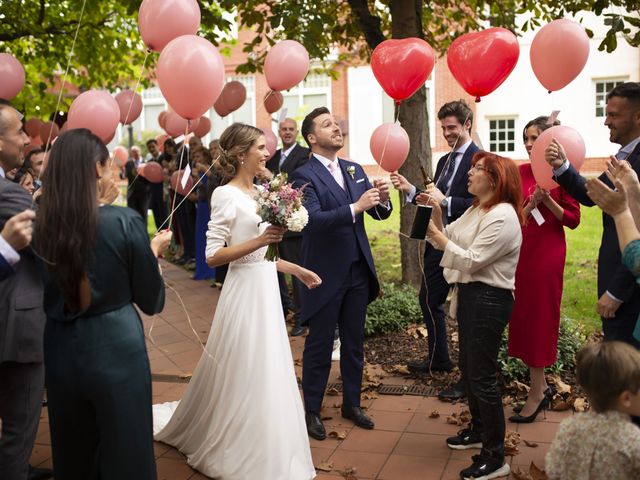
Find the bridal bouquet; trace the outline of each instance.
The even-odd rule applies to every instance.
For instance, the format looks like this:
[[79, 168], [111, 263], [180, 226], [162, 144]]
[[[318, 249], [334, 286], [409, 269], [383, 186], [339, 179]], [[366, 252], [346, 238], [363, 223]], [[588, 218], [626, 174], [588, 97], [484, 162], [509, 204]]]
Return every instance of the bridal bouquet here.
[[[258, 205], [257, 212], [263, 221], [279, 227], [284, 227], [293, 232], [301, 232], [308, 222], [308, 212], [302, 204], [303, 192], [303, 188], [294, 188], [291, 183], [287, 182], [287, 173], [279, 173], [273, 177], [271, 181], [262, 184], [263, 188], [258, 195], [256, 199]], [[277, 244], [271, 244], [268, 248], [265, 257], [266, 260], [275, 261], [279, 259], [277, 247]]]

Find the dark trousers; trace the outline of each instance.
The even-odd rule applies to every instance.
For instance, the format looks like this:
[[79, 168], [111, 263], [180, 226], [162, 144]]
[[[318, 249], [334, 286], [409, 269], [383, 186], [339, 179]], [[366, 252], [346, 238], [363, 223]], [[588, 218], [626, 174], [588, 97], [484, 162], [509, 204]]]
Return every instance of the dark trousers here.
[[424, 260], [424, 273], [419, 294], [419, 301], [428, 333], [428, 351], [427, 360], [445, 364], [451, 362], [448, 350], [447, 335], [444, 306], [450, 287], [443, 276], [443, 268], [439, 266], [443, 252], [436, 250], [427, 243]]
[[74, 322], [48, 322], [45, 331], [45, 351], [46, 379], [53, 458], [56, 480], [116, 479], [121, 480], [156, 480], [156, 469], [153, 446], [151, 376], [141, 323], [131, 304], [119, 309], [93, 318], [84, 318]]
[[[296, 277], [292, 275], [293, 299], [289, 298], [287, 285], [285, 276], [279, 273], [279, 278], [283, 308], [287, 307], [294, 312], [296, 326], [300, 326], [300, 316], [299, 318], [301, 289], [306, 287]], [[296, 236], [294, 237], [285, 237], [278, 247], [281, 258], [286, 261], [293, 263], [297, 265], [301, 265], [301, 256], [302, 236]]]
[[615, 318], [602, 318], [602, 322], [604, 337], [604, 341], [611, 341], [615, 340], [624, 342], [633, 346], [637, 349], [640, 349], [640, 342], [633, 336], [633, 332], [640, 313], [640, 309], [638, 305], [638, 301], [634, 296], [629, 303], [622, 303], [616, 312]]
[[498, 353], [503, 332], [509, 320], [514, 300], [512, 291], [494, 287], [478, 282], [467, 284], [459, 284], [457, 320], [459, 327], [460, 368], [467, 391], [469, 406], [472, 418], [472, 429], [482, 435], [483, 452], [501, 461], [504, 459], [505, 420], [501, 396], [496, 377]]
[[146, 192], [144, 193], [136, 193], [128, 195], [127, 202], [127, 207], [128, 207], [139, 212], [142, 217], [146, 226], [147, 222], [149, 203], [149, 198]]
[[37, 432], [42, 404], [44, 387], [44, 365], [40, 363], [30, 363], [4, 362], [0, 365], [0, 418], [2, 422], [0, 441], [0, 479], [27, 480], [29, 467], [29, 462]]
[[[164, 200], [163, 185], [162, 183], [150, 184], [149, 195], [150, 200], [149, 207], [153, 213], [156, 228], [160, 228], [167, 219], [167, 206]], [[169, 225], [165, 225], [161, 228], [165, 229], [169, 228]]]
[[[191, 259], [195, 258], [195, 207], [194, 203], [187, 199], [175, 212], [176, 219], [180, 233], [183, 250], [183, 256]], [[176, 205], [180, 204], [185, 197], [178, 195], [176, 199]]]
[[364, 326], [370, 286], [370, 271], [365, 260], [361, 260], [353, 263], [347, 276], [331, 301], [309, 319], [309, 333], [306, 339], [303, 357], [302, 387], [306, 411], [317, 413], [321, 411], [322, 402], [330, 371], [335, 328], [338, 326], [341, 343], [340, 369], [343, 382], [343, 406], [360, 406], [360, 395], [364, 358], [363, 346], [364, 338]]

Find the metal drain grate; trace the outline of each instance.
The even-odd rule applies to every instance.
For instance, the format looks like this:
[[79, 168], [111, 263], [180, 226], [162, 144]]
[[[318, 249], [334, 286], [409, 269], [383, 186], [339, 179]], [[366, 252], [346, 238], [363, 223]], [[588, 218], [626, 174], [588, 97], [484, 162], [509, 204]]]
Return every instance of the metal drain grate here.
[[[420, 385], [382, 385], [377, 389], [377, 393], [384, 395], [403, 395], [426, 396], [436, 396], [436, 389], [432, 387]], [[331, 390], [342, 393], [343, 387], [342, 383], [332, 383], [327, 385], [327, 390]]]
[[187, 376], [185, 375], [181, 376], [177, 375], [161, 374], [152, 374], [152, 381], [158, 382], [173, 383], [189, 383], [190, 379], [191, 379], [191, 375]]

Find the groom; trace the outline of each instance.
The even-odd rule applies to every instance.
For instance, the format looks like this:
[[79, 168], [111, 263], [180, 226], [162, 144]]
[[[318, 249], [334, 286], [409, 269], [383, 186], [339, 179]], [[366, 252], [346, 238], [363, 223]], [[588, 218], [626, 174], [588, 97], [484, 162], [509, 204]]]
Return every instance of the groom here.
[[298, 187], [304, 186], [305, 198], [304, 204], [309, 213], [309, 223], [303, 231], [302, 248], [302, 264], [319, 275], [324, 283], [315, 290], [303, 289], [301, 296], [301, 321], [310, 325], [303, 356], [303, 374], [302, 383], [306, 414], [305, 418], [309, 435], [317, 440], [325, 440], [326, 432], [319, 415], [331, 365], [331, 356], [335, 329], [338, 325], [341, 344], [340, 368], [343, 381], [342, 417], [353, 420], [358, 427], [372, 429], [375, 423], [359, 408], [364, 356], [363, 350], [364, 328], [367, 305], [378, 296], [379, 288], [371, 252], [364, 226], [363, 211], [379, 220], [388, 218], [391, 212], [388, 187], [382, 182], [371, 185], [362, 168], [358, 164], [337, 158], [337, 153], [343, 146], [343, 137], [339, 125], [326, 107], [320, 107], [313, 110], [303, 121], [301, 132], [312, 153], [310, 160], [291, 174], [291, 180]]

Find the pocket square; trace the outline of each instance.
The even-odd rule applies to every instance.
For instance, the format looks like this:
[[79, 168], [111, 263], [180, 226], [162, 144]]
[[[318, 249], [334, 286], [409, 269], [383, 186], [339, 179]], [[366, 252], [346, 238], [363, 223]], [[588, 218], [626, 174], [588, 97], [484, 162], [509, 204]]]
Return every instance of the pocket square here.
[[360, 183], [364, 181], [366, 179], [362, 178], [357, 180], [356, 179], [356, 183]]

